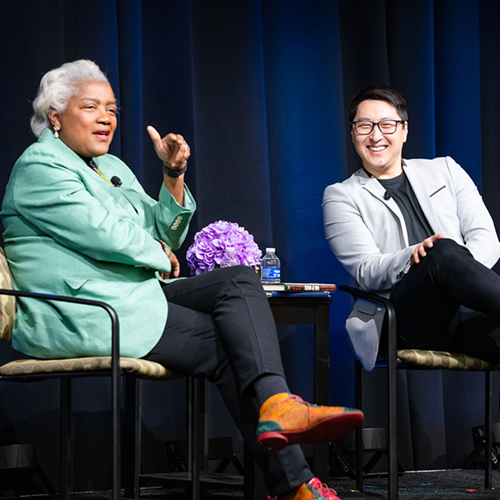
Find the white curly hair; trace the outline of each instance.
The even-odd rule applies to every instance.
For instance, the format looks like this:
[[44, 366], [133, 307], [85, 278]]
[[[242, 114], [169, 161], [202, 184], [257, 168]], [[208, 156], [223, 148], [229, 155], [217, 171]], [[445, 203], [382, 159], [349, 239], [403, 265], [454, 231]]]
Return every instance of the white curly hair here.
[[31, 128], [34, 134], [38, 137], [42, 134], [44, 130], [50, 127], [50, 123], [48, 117], [49, 111], [54, 111], [60, 115], [64, 112], [70, 99], [76, 95], [80, 84], [85, 81], [100, 81], [109, 83], [108, 79], [100, 69], [97, 64], [90, 60], [82, 59], [63, 64], [63, 65], [48, 72], [42, 77], [37, 95], [33, 102], [34, 113], [31, 119]]

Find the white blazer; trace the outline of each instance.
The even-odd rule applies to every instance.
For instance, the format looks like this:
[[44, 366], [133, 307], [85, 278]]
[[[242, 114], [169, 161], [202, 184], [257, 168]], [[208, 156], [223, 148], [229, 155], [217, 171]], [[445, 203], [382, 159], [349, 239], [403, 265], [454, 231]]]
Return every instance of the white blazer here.
[[[409, 246], [407, 228], [402, 214], [394, 199], [384, 199], [385, 189], [376, 179], [360, 169], [343, 182], [328, 186], [324, 192], [323, 209], [326, 239], [335, 255], [361, 288], [381, 292], [386, 296], [393, 285], [403, 278], [410, 268], [410, 259], [413, 246]], [[440, 233], [468, 248], [476, 260], [490, 268], [500, 259], [500, 245], [492, 219], [475, 185], [467, 173], [450, 157], [429, 160], [419, 159], [403, 160], [403, 168], [425, 215], [434, 233]], [[358, 300], [346, 324], [347, 329], [357, 355], [366, 370], [373, 369], [377, 354], [382, 320], [386, 311], [381, 307], [367, 312], [366, 303]]]

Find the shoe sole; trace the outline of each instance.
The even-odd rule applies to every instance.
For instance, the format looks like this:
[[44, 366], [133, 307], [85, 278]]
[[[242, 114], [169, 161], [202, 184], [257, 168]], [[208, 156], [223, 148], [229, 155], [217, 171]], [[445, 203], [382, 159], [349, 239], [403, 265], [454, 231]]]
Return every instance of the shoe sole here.
[[287, 446], [295, 444], [316, 444], [327, 443], [339, 440], [357, 428], [361, 423], [363, 419], [363, 412], [349, 412], [347, 413], [340, 413], [322, 421], [313, 426], [301, 431], [274, 431], [261, 434], [257, 439], [258, 443], [274, 451], [279, 451]]

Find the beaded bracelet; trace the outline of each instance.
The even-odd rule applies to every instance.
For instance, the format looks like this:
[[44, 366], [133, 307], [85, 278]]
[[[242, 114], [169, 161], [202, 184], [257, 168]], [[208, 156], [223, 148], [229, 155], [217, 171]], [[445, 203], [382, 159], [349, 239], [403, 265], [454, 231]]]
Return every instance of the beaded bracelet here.
[[[169, 258], [172, 253], [172, 249], [163, 241], [159, 239], [156, 239], [160, 244], [164, 252], [167, 256]], [[169, 253], [167, 253], [167, 248], [169, 251]]]

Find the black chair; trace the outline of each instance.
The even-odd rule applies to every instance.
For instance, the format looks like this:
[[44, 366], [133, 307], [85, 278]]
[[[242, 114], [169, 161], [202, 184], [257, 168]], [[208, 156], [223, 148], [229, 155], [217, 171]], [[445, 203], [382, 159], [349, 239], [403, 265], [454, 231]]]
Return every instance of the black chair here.
[[[375, 293], [349, 286], [341, 285], [338, 290], [350, 293], [354, 299], [360, 297], [385, 307], [386, 311], [382, 332], [382, 337], [385, 347], [385, 353], [379, 353], [376, 366], [387, 368], [388, 414], [387, 436], [388, 450], [388, 476], [389, 480], [388, 491], [390, 500], [398, 499], [398, 453], [397, 430], [397, 369], [432, 369], [470, 371], [485, 371], [485, 438], [481, 446], [484, 450], [485, 466], [484, 487], [490, 490], [492, 486], [492, 465], [490, 460], [492, 447], [492, 417], [491, 413], [492, 397], [492, 371], [500, 370], [500, 365], [462, 354], [437, 351], [411, 349], [397, 350], [397, 337], [396, 314], [394, 306], [390, 300]], [[356, 449], [356, 486], [362, 492], [363, 485], [362, 428], [358, 428], [355, 435]], [[362, 405], [361, 385], [362, 381], [362, 365], [356, 360], [356, 407], [361, 409]]]
[[[32, 300], [45, 300], [77, 303], [85, 307], [99, 307], [107, 312], [111, 320], [112, 356], [47, 360], [33, 359], [26, 359], [9, 362], [0, 367], [0, 381], [15, 382], [34, 382], [50, 379], [60, 379], [60, 500], [69, 500], [71, 492], [72, 450], [72, 427], [71, 382], [73, 378], [90, 377], [111, 377], [112, 437], [112, 500], [119, 500], [121, 493], [121, 472], [125, 479], [125, 495], [130, 498], [139, 499], [139, 484], [141, 441], [141, 379], [166, 380], [179, 377], [161, 364], [141, 359], [119, 357], [119, 320], [113, 308], [103, 302], [67, 297], [13, 290], [10, 273], [3, 249], [0, 247], [0, 340], [10, 343], [16, 307], [15, 297], [23, 297]], [[199, 448], [197, 429], [200, 425], [200, 380], [190, 378], [189, 441], [190, 458], [191, 498], [195, 500], [199, 499]], [[120, 378], [124, 379], [125, 412], [123, 422], [120, 417]], [[122, 466], [121, 459], [122, 447], [125, 459]]]

